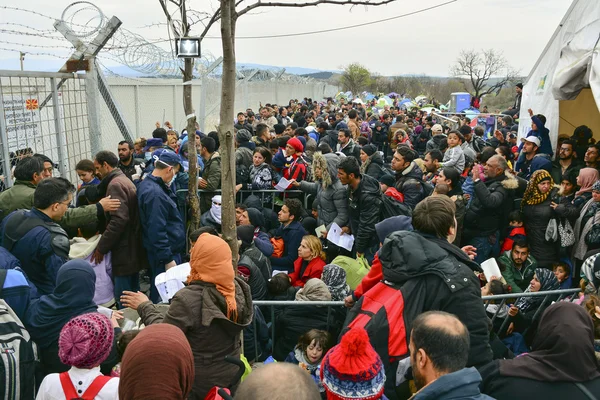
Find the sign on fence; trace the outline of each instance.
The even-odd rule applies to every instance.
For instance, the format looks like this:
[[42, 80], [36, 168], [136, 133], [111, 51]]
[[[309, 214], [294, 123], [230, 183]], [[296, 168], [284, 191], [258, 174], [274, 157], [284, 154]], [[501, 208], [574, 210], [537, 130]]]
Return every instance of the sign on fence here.
[[31, 147], [42, 144], [42, 134], [40, 126], [40, 116], [39, 103], [36, 97], [25, 96], [19, 95], [7, 94], [2, 97], [5, 113], [5, 117], [9, 152], [14, 152], [18, 149], [22, 148]]

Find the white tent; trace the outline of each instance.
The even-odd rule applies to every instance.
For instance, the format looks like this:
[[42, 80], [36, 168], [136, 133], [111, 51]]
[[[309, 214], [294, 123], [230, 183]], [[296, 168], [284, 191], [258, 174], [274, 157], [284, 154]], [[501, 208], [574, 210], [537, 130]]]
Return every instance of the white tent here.
[[574, 0], [529, 75], [523, 89], [520, 112], [519, 135], [523, 138], [530, 128], [530, 118], [527, 110], [531, 108], [535, 114], [544, 114], [548, 120], [546, 126], [550, 131], [554, 151], [559, 134], [571, 135], [576, 126], [585, 125], [593, 129], [595, 139], [600, 141], [600, 0]]

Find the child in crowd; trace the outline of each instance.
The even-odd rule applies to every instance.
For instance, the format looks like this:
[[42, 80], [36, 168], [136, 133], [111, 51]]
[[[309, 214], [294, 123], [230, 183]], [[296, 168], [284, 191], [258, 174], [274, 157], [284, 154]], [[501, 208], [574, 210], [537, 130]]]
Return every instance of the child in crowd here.
[[95, 167], [93, 162], [89, 159], [85, 159], [78, 162], [76, 166], [76, 171], [79, 178], [81, 179], [82, 183], [78, 188], [79, 191], [83, 186], [91, 185], [98, 185], [101, 181], [95, 175]]
[[116, 347], [118, 358], [118, 364], [114, 366], [111, 372], [110, 376], [115, 377], [119, 377], [121, 373], [121, 365], [122, 359], [126, 349], [129, 344], [142, 330], [136, 329], [132, 330], [126, 331], [121, 334], [117, 341], [117, 347]]
[[[485, 286], [481, 287], [481, 296], [489, 296], [507, 294], [511, 292], [510, 286], [505, 284], [499, 279], [495, 277], [491, 277], [490, 282], [485, 283]], [[500, 308], [500, 304], [496, 304], [492, 301], [487, 305], [486, 310], [488, 316], [493, 317], [498, 312], [498, 319], [504, 319], [508, 312], [509, 308], [506, 304], [501, 307]]]
[[114, 327], [117, 326], [116, 319], [111, 320], [96, 311], [78, 316], [72, 319], [62, 328], [58, 342], [60, 362], [72, 368], [66, 372], [50, 374], [43, 379], [36, 400], [65, 399], [113, 399], [118, 397], [119, 378], [113, 378], [102, 375], [100, 371], [100, 364], [107, 359], [111, 351], [114, 333]]
[[[78, 186], [77, 193], [83, 188], [89, 185], [98, 185], [101, 181], [95, 175], [95, 168], [94, 164], [91, 160], [85, 159], [78, 162], [76, 166], [76, 171], [79, 178], [81, 179], [82, 183]], [[76, 206], [79, 206], [79, 199], [76, 200]]]
[[560, 285], [560, 289], [570, 289], [572, 285], [571, 270], [570, 266], [564, 262], [561, 262], [553, 264], [553, 271]]
[[71, 241], [69, 255], [69, 259], [83, 259], [89, 262], [93, 269], [96, 275], [94, 300], [95, 304], [105, 307], [110, 308], [115, 305], [114, 292], [114, 287], [112, 277], [112, 271], [111, 252], [108, 252], [100, 263], [93, 263], [91, 259], [102, 236], [97, 231], [95, 225], [89, 225], [80, 228], [80, 237], [74, 237]]
[[387, 399], [384, 395], [385, 370], [382, 360], [370, 343], [367, 332], [363, 328], [353, 327], [341, 339], [340, 343], [332, 348], [324, 357], [320, 370], [320, 379], [328, 399], [348, 400], [353, 399], [368, 399], [372, 400]]
[[[331, 347], [331, 335], [327, 331], [311, 329], [300, 337], [299, 341], [292, 352], [286, 357], [285, 362], [297, 364], [303, 369], [309, 372], [318, 385], [320, 382], [318, 369], [324, 356]], [[319, 384], [321, 393], [324, 390]]]
[[443, 183], [437, 183], [435, 187], [432, 195], [435, 196], [439, 196], [446, 195], [450, 192], [449, 186]]
[[383, 194], [387, 196], [397, 200], [403, 203], [404, 201], [404, 195], [398, 191], [395, 187], [395, 179], [393, 175], [387, 174], [383, 174], [379, 179], [380, 187]]
[[518, 210], [512, 210], [508, 215], [509, 222], [508, 233], [503, 243], [501, 250], [501, 254], [512, 249], [513, 244], [515, 240], [526, 239], [526, 232], [524, 226], [522, 213]]
[[445, 152], [442, 162], [442, 167], [454, 167], [461, 175], [465, 167], [465, 157], [462, 149], [460, 145], [464, 141], [464, 137], [460, 132], [456, 131], [451, 131], [448, 135], [447, 140], [448, 148]]

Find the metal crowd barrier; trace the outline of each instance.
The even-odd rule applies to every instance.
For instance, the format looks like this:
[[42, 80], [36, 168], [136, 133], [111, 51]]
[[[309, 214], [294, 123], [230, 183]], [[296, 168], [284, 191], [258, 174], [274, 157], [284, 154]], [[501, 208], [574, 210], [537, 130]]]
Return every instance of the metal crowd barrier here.
[[[259, 197], [264, 208], [266, 205], [272, 209], [270, 210], [275, 210], [276, 202], [272, 199], [279, 193], [284, 200], [292, 194], [294, 198], [302, 198], [304, 208], [307, 209], [309, 196], [304, 192], [300, 190], [293, 190], [279, 191], [274, 189], [272, 190], [247, 190], [241, 189], [236, 194], [236, 203], [241, 203], [248, 197], [253, 194]], [[198, 190], [199, 195], [205, 194], [214, 195], [222, 194], [221, 190], [210, 191]], [[181, 189], [176, 191], [179, 193], [184, 193], [187, 197], [188, 189]], [[204, 212], [208, 210], [200, 210]]]
[[[500, 311], [509, 299], [514, 303], [518, 298], [525, 297], [545, 297], [534, 315], [533, 321], [535, 320], [548, 301], [576, 301], [578, 292], [581, 290], [576, 288], [574, 289], [567, 289], [543, 292], [521, 293], [508, 294], [504, 295], [483, 296], [482, 298], [485, 308], [493, 302], [499, 305], [498, 309], [492, 318], [492, 323], [497, 318]], [[256, 300], [252, 304], [262, 307], [269, 307], [270, 311], [271, 331], [271, 350], [275, 347], [276, 334], [275, 329], [275, 307], [295, 307], [318, 306], [326, 306], [328, 309], [328, 325], [332, 307], [336, 307], [345, 306], [343, 301], [282, 301], [278, 301]], [[256, 320], [252, 321], [254, 332], [253, 338], [255, 349], [259, 349], [258, 344]], [[502, 331], [511, 318], [506, 318], [498, 331]]]

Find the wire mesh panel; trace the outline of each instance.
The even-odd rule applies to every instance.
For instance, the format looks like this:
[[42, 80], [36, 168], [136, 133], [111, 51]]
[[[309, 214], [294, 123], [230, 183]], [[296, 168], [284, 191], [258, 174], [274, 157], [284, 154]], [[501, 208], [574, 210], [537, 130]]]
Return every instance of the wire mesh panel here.
[[36, 153], [45, 155], [51, 159], [55, 166], [53, 176], [62, 176], [73, 182], [77, 182], [77, 176], [74, 168], [79, 159], [91, 157], [88, 134], [88, 113], [85, 89], [85, 80], [81, 76], [69, 74], [13, 71], [0, 71], [0, 161], [2, 177], [5, 187], [11, 186], [13, 182], [12, 172], [18, 160]]

